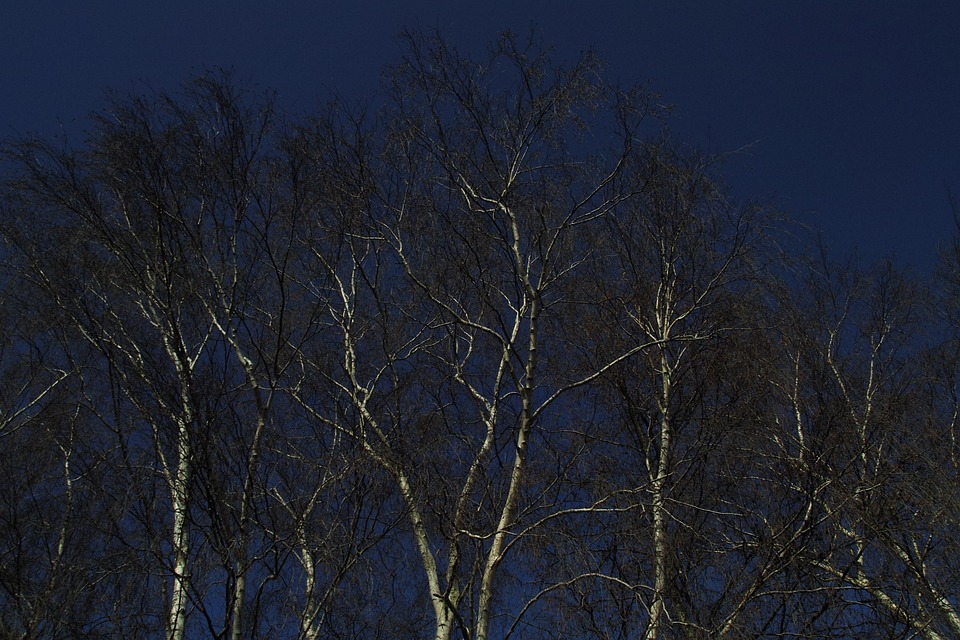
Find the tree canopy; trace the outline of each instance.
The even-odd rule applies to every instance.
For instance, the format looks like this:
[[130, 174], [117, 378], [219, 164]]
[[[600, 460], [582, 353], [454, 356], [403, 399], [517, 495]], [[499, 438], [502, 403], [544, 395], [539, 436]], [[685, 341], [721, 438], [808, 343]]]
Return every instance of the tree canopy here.
[[868, 266], [835, 258], [770, 207], [734, 200], [721, 185], [722, 161], [669, 139], [667, 111], [651, 90], [610, 85], [593, 55], [559, 65], [536, 37], [501, 36], [482, 59], [465, 55], [435, 34], [407, 33], [401, 60], [387, 71], [383, 94], [363, 109], [339, 99], [303, 120], [285, 117], [270, 94], [251, 91], [220, 72], [198, 76], [180, 92], [115, 97], [95, 118], [82, 145], [26, 137], [4, 143], [0, 209], [0, 476], [0, 636], [15, 638], [518, 638], [944, 638], [960, 636], [958, 458], [960, 249], [946, 247], [940, 274], [921, 279], [890, 261]]

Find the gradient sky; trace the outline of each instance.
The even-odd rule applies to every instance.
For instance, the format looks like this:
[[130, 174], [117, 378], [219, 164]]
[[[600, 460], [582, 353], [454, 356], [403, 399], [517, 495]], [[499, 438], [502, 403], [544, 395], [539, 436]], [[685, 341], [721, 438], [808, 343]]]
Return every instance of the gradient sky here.
[[647, 83], [678, 109], [671, 126], [677, 140], [718, 153], [751, 146], [729, 160], [725, 174], [734, 196], [772, 202], [793, 218], [821, 229], [837, 255], [857, 249], [865, 261], [892, 254], [924, 273], [934, 266], [937, 247], [955, 233], [948, 192], [960, 195], [960, 1], [795, 1], [779, 0], [628, 1], [492, 0], [471, 3], [451, 1], [223, 1], [5, 0], [0, 11], [0, 135], [76, 133], [85, 126], [84, 116], [101, 104], [105, 89], [140, 92], [147, 88], [170, 89], [209, 66], [232, 68], [238, 77], [278, 91], [282, 106], [297, 113], [309, 112], [333, 91], [361, 99], [376, 91], [383, 66], [396, 60], [399, 49], [396, 35], [403, 27], [439, 28], [446, 38], [466, 51], [479, 49], [502, 29], [539, 29], [561, 62], [592, 46], [606, 60], [609, 76], [626, 84]]

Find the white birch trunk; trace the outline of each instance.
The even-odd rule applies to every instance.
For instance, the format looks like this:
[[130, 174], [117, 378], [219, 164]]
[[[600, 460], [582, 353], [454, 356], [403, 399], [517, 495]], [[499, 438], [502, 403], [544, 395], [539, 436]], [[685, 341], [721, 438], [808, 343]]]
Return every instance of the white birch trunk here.
[[187, 524], [190, 498], [189, 487], [191, 476], [190, 458], [191, 450], [188, 429], [189, 422], [182, 420], [179, 425], [177, 456], [177, 466], [171, 489], [173, 516], [172, 542], [174, 558], [172, 594], [168, 622], [168, 640], [184, 640], [185, 635], [187, 600], [187, 592], [189, 580], [189, 533]]
[[665, 611], [664, 595], [668, 584], [667, 539], [666, 486], [666, 479], [670, 470], [670, 462], [672, 427], [670, 416], [671, 382], [671, 373], [666, 352], [666, 345], [661, 345], [661, 394], [659, 400], [660, 422], [658, 465], [651, 486], [653, 495], [652, 514], [653, 518], [654, 588], [649, 624], [645, 636], [646, 640], [657, 640]]

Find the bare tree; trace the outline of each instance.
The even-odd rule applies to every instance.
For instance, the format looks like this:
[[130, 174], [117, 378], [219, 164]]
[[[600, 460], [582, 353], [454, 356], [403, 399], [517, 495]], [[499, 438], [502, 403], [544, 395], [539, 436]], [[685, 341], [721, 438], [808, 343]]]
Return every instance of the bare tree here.
[[[189, 86], [183, 103], [161, 94], [148, 99], [115, 99], [109, 111], [97, 117], [97, 135], [87, 152], [71, 152], [47, 143], [26, 141], [10, 149], [21, 173], [11, 186], [21, 194], [20, 211], [41, 212], [49, 229], [64, 229], [57, 257], [9, 220], [9, 238], [23, 253], [35, 285], [58, 307], [67, 326], [99, 353], [117, 392], [114, 416], [99, 406], [101, 420], [112, 424], [122, 450], [143, 451], [148, 441], [167, 491], [170, 534], [153, 549], [169, 561], [167, 637], [183, 638], [191, 599], [213, 628], [219, 605], [208, 605], [211, 573], [201, 570], [194, 540], [202, 535], [219, 555], [230, 587], [223, 606], [230, 638], [242, 635], [248, 573], [252, 565], [265, 559], [262, 552], [250, 549], [262, 442], [283, 373], [295, 350], [287, 345], [304, 333], [285, 324], [285, 259], [291, 243], [289, 216], [271, 182], [271, 166], [264, 148], [272, 117], [269, 101], [248, 107], [235, 89], [223, 80], [203, 77]], [[143, 464], [124, 453], [124, 464]], [[206, 518], [197, 510], [199, 489]], [[192, 530], [192, 523], [207, 521], [207, 527]], [[237, 461], [241, 468], [224, 472]]]
[[631, 482], [646, 489], [637, 496], [639, 508], [611, 530], [607, 545], [618, 550], [608, 563], [641, 605], [631, 607], [631, 632], [648, 638], [696, 635], [724, 636], [730, 632], [770, 575], [763, 574], [756, 583], [741, 581], [730, 565], [744, 561], [740, 549], [756, 484], [743, 463], [751, 463], [765, 426], [766, 373], [759, 367], [766, 355], [761, 347], [768, 319], [763, 272], [773, 258], [767, 247], [772, 218], [764, 208], [731, 204], [710, 174], [711, 160], [661, 144], [650, 150], [642, 174], [643, 193], [607, 217], [608, 225], [596, 242], [605, 249], [590, 271], [606, 302], [604, 349], [621, 352], [625, 345], [652, 343], [657, 346], [603, 377], [612, 426], [607, 437], [617, 446], [616, 458], [636, 479]]
[[[613, 579], [592, 567], [581, 566], [576, 576], [525, 578], [521, 559], [508, 563], [508, 555], [535, 543], [558, 520], [623, 511], [613, 498], [639, 489], [617, 485], [598, 497], [577, 487], [588, 483], [574, 471], [588, 455], [587, 417], [572, 418], [577, 395], [621, 364], [684, 336], [650, 332], [599, 359], [570, 357], [572, 326], [599, 326], [605, 299], [578, 284], [590, 262], [595, 228], [645, 194], [652, 144], [643, 140], [647, 118], [656, 110], [648, 93], [617, 91], [598, 82], [596, 62], [588, 56], [569, 70], [554, 70], [540, 44], [504, 35], [483, 64], [466, 59], [435, 36], [408, 35], [404, 60], [394, 71], [392, 100], [382, 146], [343, 145], [351, 154], [335, 158], [356, 168], [341, 210], [345, 251], [333, 257], [317, 254], [318, 264], [333, 292], [330, 313], [342, 337], [338, 357], [343, 366], [328, 373], [351, 412], [347, 422], [316, 416], [359, 444], [391, 476], [406, 509], [435, 623], [434, 638], [506, 636], [521, 632], [554, 591], [573, 582]], [[618, 142], [597, 159], [578, 160], [573, 150], [582, 137], [609, 133]], [[700, 304], [731, 277], [722, 262], [691, 301]], [[736, 226], [731, 261], [737, 259], [748, 232]], [[554, 478], [547, 468], [560, 463], [570, 474]]]
[[949, 537], [944, 535], [943, 510], [930, 495], [946, 479], [937, 406], [942, 407], [925, 362], [934, 357], [924, 343], [930, 320], [918, 286], [888, 261], [869, 270], [833, 265], [822, 250], [818, 258], [806, 263], [789, 312], [794, 319], [784, 342], [793, 377], [787, 394], [793, 417], [785, 417], [783, 468], [792, 469], [794, 490], [806, 503], [804, 521], [810, 528], [805, 560], [818, 581], [834, 585], [823, 592], [820, 612], [803, 627], [809, 635], [847, 628], [876, 637], [949, 637], [955, 634], [956, 611], [947, 594], [951, 580], [943, 560]]
[[405, 33], [402, 60], [387, 72], [385, 94], [367, 108], [336, 101], [311, 119], [285, 122], [269, 95], [257, 97], [221, 75], [203, 75], [175, 96], [113, 97], [81, 148], [36, 139], [8, 143], [0, 213], [0, 473], [11, 479], [0, 490], [0, 634], [13, 637], [409, 638], [679, 638], [814, 637], [942, 638], [960, 635], [956, 582], [958, 364], [955, 256], [947, 254], [936, 290], [942, 313], [923, 304], [919, 281], [886, 262], [870, 270], [837, 267], [815, 251], [785, 262], [776, 243], [782, 228], [767, 208], [731, 202], [717, 177], [720, 162], [669, 141], [657, 95], [608, 85], [591, 53], [563, 67], [536, 37], [501, 36], [481, 59], [464, 55], [434, 33]]

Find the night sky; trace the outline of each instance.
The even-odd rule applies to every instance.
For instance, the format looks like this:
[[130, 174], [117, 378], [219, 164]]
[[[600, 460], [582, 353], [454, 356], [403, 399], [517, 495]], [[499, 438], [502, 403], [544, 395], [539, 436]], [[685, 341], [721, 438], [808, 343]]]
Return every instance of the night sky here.
[[679, 141], [717, 153], [750, 147], [728, 159], [724, 173], [734, 196], [771, 202], [796, 220], [821, 228], [837, 257], [857, 249], [866, 262], [889, 254], [925, 273], [935, 265], [937, 246], [954, 234], [948, 192], [960, 195], [960, 1], [758, 1], [676, 2], [608, 1], [362, 2], [169, 1], [163, 2], [5, 0], [0, 15], [0, 136], [67, 133], [74, 140], [86, 125], [85, 115], [102, 104], [105, 89], [139, 93], [151, 88], [169, 90], [208, 67], [233, 68], [236, 77], [279, 92], [280, 104], [289, 112], [308, 113], [334, 92], [360, 100], [376, 92], [384, 65], [396, 61], [400, 49], [396, 35], [403, 27], [438, 28], [449, 41], [466, 51], [478, 51], [500, 31], [538, 29], [562, 63], [592, 46], [607, 62], [608, 76], [624, 84], [647, 83], [678, 109], [669, 126]]

